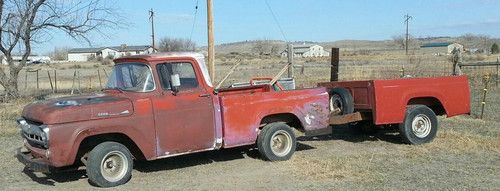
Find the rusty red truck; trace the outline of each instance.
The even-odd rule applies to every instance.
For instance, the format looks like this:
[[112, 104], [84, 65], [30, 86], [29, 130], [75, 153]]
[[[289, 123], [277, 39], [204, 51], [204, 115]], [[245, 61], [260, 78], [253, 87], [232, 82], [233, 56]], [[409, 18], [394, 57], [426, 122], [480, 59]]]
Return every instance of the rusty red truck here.
[[467, 76], [412, 79], [356, 81], [320, 83], [316, 88], [293, 90], [287, 90], [278, 84], [258, 84], [251, 83], [247, 86], [217, 89], [212, 86], [202, 53], [163, 53], [158, 54], [131, 56], [116, 59], [114, 68], [103, 91], [92, 95], [67, 97], [39, 101], [26, 106], [18, 122], [25, 145], [17, 151], [17, 158], [31, 170], [39, 172], [53, 172], [85, 166], [89, 181], [98, 186], [109, 187], [126, 183], [130, 179], [134, 160], [153, 160], [185, 154], [249, 145], [255, 145], [264, 158], [270, 161], [288, 160], [296, 149], [296, 139], [293, 129], [304, 132], [323, 129], [333, 124], [367, 121], [377, 125], [398, 124], [404, 141], [411, 144], [429, 143], [435, 137], [438, 125], [436, 115], [452, 116], [469, 113], [469, 92]]

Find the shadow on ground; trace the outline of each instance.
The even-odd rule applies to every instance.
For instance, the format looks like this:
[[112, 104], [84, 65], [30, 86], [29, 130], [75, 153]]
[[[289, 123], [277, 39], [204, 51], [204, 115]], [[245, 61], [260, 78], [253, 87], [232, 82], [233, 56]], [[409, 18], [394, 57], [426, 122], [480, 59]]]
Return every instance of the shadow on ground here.
[[347, 125], [336, 126], [332, 127], [332, 133], [314, 136], [302, 136], [297, 138], [298, 141], [306, 142], [309, 141], [322, 141], [341, 140], [356, 143], [362, 142], [383, 141], [396, 144], [402, 144], [401, 138], [395, 129], [377, 129], [373, 131], [368, 132], [358, 128], [354, 128]]
[[[169, 158], [152, 161], [139, 161], [135, 163], [135, 169], [142, 172], [152, 172], [166, 170], [171, 170], [185, 168], [199, 165], [208, 164], [216, 162], [222, 162], [241, 159], [245, 158], [247, 156], [256, 160], [264, 160], [261, 156], [258, 150], [253, 146], [246, 146], [237, 148], [225, 149], [218, 151], [213, 151], [197, 153]], [[302, 143], [297, 143], [296, 151], [298, 152], [306, 150], [315, 149], [315, 147]]]
[[85, 170], [79, 170], [63, 172], [56, 173], [50, 174], [34, 173], [26, 168], [24, 170], [23, 168], [23, 173], [27, 175], [29, 177], [34, 181], [40, 184], [52, 186], [54, 186], [56, 182], [59, 183], [69, 182], [78, 180], [87, 177], [86, 174]]
[[[218, 151], [210, 151], [179, 156], [151, 161], [134, 161], [134, 169], [135, 169], [141, 172], [150, 172], [179, 169], [218, 162], [222, 162], [241, 159], [248, 157], [258, 160], [263, 160], [260, 155], [259, 151], [253, 146], [246, 146], [237, 148], [225, 149]], [[22, 171], [34, 181], [40, 184], [53, 186], [57, 183], [61, 183], [75, 181], [85, 178], [87, 178], [85, 170], [62, 172], [51, 174], [34, 173], [26, 168]], [[315, 149], [315, 147], [302, 143], [297, 143], [296, 151], [299, 152], [305, 150]]]

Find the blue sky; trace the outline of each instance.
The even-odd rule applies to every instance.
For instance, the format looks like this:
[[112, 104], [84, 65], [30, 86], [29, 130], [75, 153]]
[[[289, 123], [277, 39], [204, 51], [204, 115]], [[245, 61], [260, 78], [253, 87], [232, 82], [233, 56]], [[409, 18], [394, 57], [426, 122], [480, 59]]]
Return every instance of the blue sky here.
[[[267, 0], [283, 30], [287, 41], [332, 41], [348, 39], [365, 40], [378, 40], [389, 39], [394, 35], [402, 34], [404, 30], [403, 16], [407, 13], [413, 16], [410, 27], [411, 34], [416, 37], [437, 36], [457, 36], [467, 33], [483, 34], [495, 37], [500, 37], [500, 1], [494, 0], [379, 0]], [[196, 0], [145, 0], [141, 1], [127, 0], [118, 0], [115, 4], [128, 20], [129, 26], [122, 29], [108, 31], [108, 37], [97, 36], [91, 46], [102, 46], [123, 44], [136, 45], [150, 44], [150, 26], [148, 20], [148, 10], [152, 8], [156, 11], [155, 25], [157, 39], [168, 36], [173, 37], [189, 38], [194, 20]], [[245, 40], [266, 39], [285, 40], [266, 5], [265, 0], [214, 0], [215, 36], [216, 44]], [[56, 33], [50, 41], [35, 46], [35, 52], [43, 53], [51, 50], [55, 47], [88, 47], [88, 43], [75, 41], [61, 34]], [[198, 12], [192, 39], [202, 46], [206, 44], [206, 0], [199, 0]]]

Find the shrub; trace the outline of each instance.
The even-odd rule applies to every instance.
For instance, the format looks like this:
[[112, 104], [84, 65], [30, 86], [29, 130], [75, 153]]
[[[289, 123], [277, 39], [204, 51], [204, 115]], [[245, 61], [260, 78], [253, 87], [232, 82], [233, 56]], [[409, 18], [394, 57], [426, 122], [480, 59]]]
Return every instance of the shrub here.
[[491, 52], [492, 54], [496, 54], [500, 53], [500, 51], [499, 47], [495, 42], [491, 47]]

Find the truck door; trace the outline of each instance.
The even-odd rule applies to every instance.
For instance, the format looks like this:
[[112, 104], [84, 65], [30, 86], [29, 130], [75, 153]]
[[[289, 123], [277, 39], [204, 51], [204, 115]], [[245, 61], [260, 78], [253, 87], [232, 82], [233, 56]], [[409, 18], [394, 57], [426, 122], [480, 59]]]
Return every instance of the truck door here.
[[[199, 80], [204, 78], [200, 74], [195, 71], [192, 63], [188, 62], [172, 63], [158, 64], [156, 68], [157, 70], [162, 90], [162, 93], [153, 99], [157, 144], [157, 152], [158, 156], [163, 156], [175, 154], [210, 149], [214, 148], [215, 136], [214, 113], [212, 99], [213, 95], [200, 85]], [[179, 74], [181, 85], [175, 96], [171, 88], [170, 75]]]

